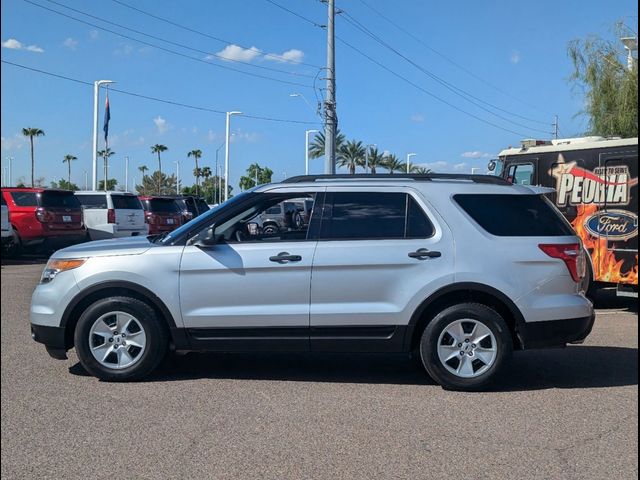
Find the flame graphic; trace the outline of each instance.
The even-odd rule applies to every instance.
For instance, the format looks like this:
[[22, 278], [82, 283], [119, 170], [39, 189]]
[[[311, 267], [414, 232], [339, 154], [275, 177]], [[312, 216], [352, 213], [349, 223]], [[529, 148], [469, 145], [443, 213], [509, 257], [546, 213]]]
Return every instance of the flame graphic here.
[[584, 246], [588, 251], [591, 256], [594, 270], [594, 280], [604, 282], [632, 284], [638, 284], [638, 254], [636, 258], [635, 266], [630, 270], [623, 273], [622, 269], [624, 261], [616, 259], [614, 251], [608, 250], [606, 237], [595, 237], [590, 234], [585, 227], [585, 221], [591, 216], [596, 213], [598, 209], [597, 205], [581, 205], [578, 207], [579, 215], [571, 222], [574, 229], [583, 242]]

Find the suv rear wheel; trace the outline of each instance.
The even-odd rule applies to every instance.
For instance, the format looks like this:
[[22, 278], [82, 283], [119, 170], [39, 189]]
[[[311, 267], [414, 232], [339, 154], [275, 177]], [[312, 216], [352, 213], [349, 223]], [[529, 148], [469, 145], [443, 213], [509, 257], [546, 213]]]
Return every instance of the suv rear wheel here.
[[425, 328], [420, 341], [420, 355], [423, 365], [431, 377], [446, 389], [471, 391], [483, 389], [494, 379], [505, 361], [512, 354], [512, 341], [508, 326], [498, 313], [485, 305], [470, 303], [465, 303], [448, 307], [437, 315]]
[[168, 336], [166, 330], [151, 307], [140, 300], [128, 297], [112, 297], [99, 300], [87, 308], [78, 321], [75, 332], [75, 347], [81, 363], [88, 372], [102, 380], [111, 381], [135, 380], [143, 377], [155, 369], [166, 354], [168, 343]]

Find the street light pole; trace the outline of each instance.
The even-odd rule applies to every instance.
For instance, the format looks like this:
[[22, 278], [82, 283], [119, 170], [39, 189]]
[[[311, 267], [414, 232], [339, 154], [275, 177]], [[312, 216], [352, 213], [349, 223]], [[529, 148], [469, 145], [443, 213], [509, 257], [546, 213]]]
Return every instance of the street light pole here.
[[305, 175], [309, 175], [309, 134], [313, 133], [317, 133], [320, 131], [316, 130], [306, 130], [305, 135]]
[[368, 157], [370, 147], [377, 147], [377, 144], [370, 144], [365, 146], [365, 173], [368, 173], [369, 166], [369, 162]]
[[115, 83], [114, 81], [108, 80], [100, 80], [94, 82], [94, 97], [93, 114], [94, 112], [93, 121], [93, 152], [92, 159], [93, 157], [92, 186], [92, 190], [97, 191], [98, 173], [97, 155], [98, 145], [98, 113], [99, 91], [100, 86]]
[[88, 173], [85, 169], [84, 174], [85, 180], [84, 185], [84, 189], [85, 191], [88, 190]]
[[236, 111], [226, 112], [226, 125], [225, 158], [225, 193], [224, 197], [226, 202], [228, 199], [229, 171], [229, 160], [230, 128], [230, 117], [233, 115], [241, 115], [243, 112]]
[[178, 161], [174, 161], [174, 162], [176, 165], [176, 195], [180, 195], [180, 185], [179, 168], [180, 162]]
[[127, 192], [129, 191], [128, 186], [128, 180], [129, 160], [129, 156], [125, 156], [125, 191]]
[[418, 155], [415, 153], [411, 153], [407, 154], [407, 174], [410, 173], [410, 160], [412, 157]]
[[[9, 161], [8, 172], [8, 184], [7, 186], [11, 187], [12, 185], [12, 162], [14, 159], [14, 157], [7, 157], [8, 163]], [[7, 180], [7, 178], [5, 178], [5, 183]]]

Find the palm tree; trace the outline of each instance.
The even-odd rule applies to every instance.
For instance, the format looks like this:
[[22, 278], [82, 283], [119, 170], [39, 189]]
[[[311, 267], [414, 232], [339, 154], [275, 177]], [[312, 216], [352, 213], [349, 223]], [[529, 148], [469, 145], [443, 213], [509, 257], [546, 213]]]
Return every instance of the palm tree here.
[[[309, 145], [309, 155], [311, 159], [318, 158], [324, 156], [325, 152], [325, 134], [322, 132], [320, 132], [315, 135], [313, 142]], [[343, 146], [345, 142], [345, 136], [338, 130], [336, 134], [336, 150], [338, 153]]]
[[350, 174], [355, 174], [357, 166], [361, 166], [364, 164], [365, 148], [363, 145], [362, 141], [350, 140], [342, 146], [338, 153], [338, 165], [342, 167], [347, 167]]
[[377, 147], [371, 147], [369, 150], [366, 163], [370, 169], [370, 174], [377, 174], [376, 169], [379, 167], [384, 167], [385, 163], [385, 158], [384, 153], [379, 151]]
[[29, 137], [30, 141], [31, 153], [31, 187], [35, 186], [34, 172], [35, 168], [34, 151], [34, 137], [44, 136], [45, 132], [38, 128], [27, 127], [22, 129], [22, 135]]
[[201, 175], [202, 177], [202, 172], [198, 165], [198, 161], [201, 157], [202, 155], [202, 151], [198, 149], [188, 152], [188, 157], [194, 157], [195, 161], [195, 167], [194, 174], [196, 178], [196, 195], [198, 195], [199, 185], [199, 179]]
[[77, 157], [73, 156], [74, 155], [66, 154], [63, 160], [63, 163], [68, 163], [68, 184], [70, 187], [71, 183], [71, 162], [77, 160]]
[[432, 169], [420, 166], [415, 165], [411, 165], [413, 166], [410, 166], [410, 173], [423, 174], [427, 174], [432, 173]]
[[392, 174], [396, 172], [406, 172], [406, 166], [395, 154], [390, 154], [385, 157], [384, 163], [384, 167]]
[[[211, 177], [213, 173], [210, 167], [206, 166], [201, 168], [201, 175], [205, 180], [205, 185], [207, 184], [207, 180]], [[205, 192], [204, 194], [204, 187], [203, 190], [203, 196], [207, 197]], [[213, 196], [213, 188], [212, 190], [212, 198]]]
[[167, 151], [168, 149], [165, 145], [159, 144], [155, 145], [151, 147], [151, 152], [153, 153], [157, 153], [158, 157], [158, 168], [159, 174], [158, 178], [160, 179], [157, 186], [157, 192], [160, 196], [161, 192], [161, 181], [162, 177], [161, 160], [161, 152]]
[[104, 150], [99, 150], [96, 154], [104, 159], [104, 188], [106, 192], [108, 185], [108, 158], [114, 155], [115, 155], [116, 152], [112, 151], [109, 147]]
[[138, 170], [142, 173], [143, 183], [146, 176], [146, 171], [150, 170], [149, 169], [146, 165], [142, 165], [138, 167]]

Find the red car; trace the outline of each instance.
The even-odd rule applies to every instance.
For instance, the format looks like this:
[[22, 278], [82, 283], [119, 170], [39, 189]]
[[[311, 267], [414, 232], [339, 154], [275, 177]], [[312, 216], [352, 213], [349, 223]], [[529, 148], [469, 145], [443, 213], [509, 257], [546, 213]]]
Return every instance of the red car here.
[[171, 231], [182, 225], [182, 212], [174, 198], [158, 196], [140, 196], [139, 198], [145, 211], [145, 219], [149, 226], [149, 234], [153, 235]]
[[2, 188], [2, 195], [8, 205], [10, 220], [14, 230], [14, 249], [19, 251], [23, 247], [43, 245], [47, 248], [59, 248], [82, 242], [87, 240], [87, 232], [82, 220], [82, 210], [79, 202], [72, 191], [41, 188], [10, 188]]

